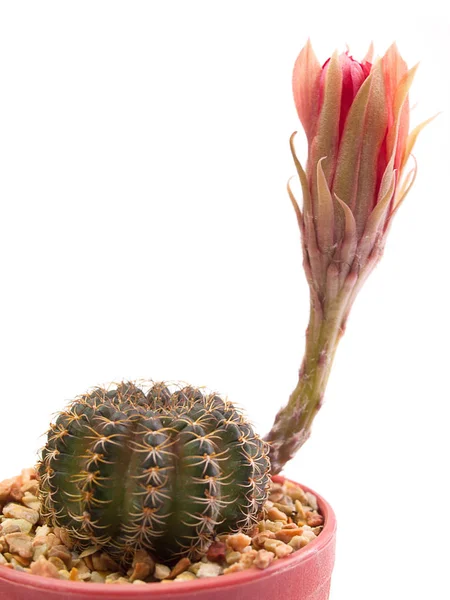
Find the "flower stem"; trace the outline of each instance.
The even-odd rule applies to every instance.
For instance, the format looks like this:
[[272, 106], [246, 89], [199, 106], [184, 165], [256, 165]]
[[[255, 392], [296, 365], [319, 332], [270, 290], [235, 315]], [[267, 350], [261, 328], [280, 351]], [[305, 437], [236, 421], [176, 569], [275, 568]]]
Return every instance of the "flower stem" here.
[[306, 343], [304, 359], [301, 366], [297, 385], [291, 394], [287, 405], [278, 412], [271, 430], [265, 439], [271, 444], [271, 452], [270, 456], [273, 474], [279, 473], [285, 464], [290, 460], [309, 437], [311, 426], [315, 416], [321, 407], [326, 386], [338, 344], [343, 333], [350, 299], [350, 295], [341, 293], [327, 310], [318, 311], [312, 302], [311, 306], [309, 323], [306, 333]]

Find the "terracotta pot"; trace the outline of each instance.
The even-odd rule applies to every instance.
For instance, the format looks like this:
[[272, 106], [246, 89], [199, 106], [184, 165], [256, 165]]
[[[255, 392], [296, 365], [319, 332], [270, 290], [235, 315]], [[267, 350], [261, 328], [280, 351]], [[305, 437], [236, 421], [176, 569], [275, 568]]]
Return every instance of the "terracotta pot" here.
[[[304, 548], [283, 559], [277, 561], [265, 570], [251, 569], [238, 573], [213, 578], [167, 584], [151, 583], [145, 586], [129, 585], [112, 585], [68, 582], [36, 576], [6, 568], [0, 566], [0, 600], [95, 600], [99, 599], [118, 600], [142, 600], [150, 598], [166, 600], [328, 600], [331, 575], [334, 563], [335, 551], [336, 520], [332, 509], [328, 503], [315, 492], [303, 486], [306, 491], [312, 491], [316, 496], [325, 521], [323, 530], [319, 536]], [[283, 477], [275, 477], [275, 481], [284, 481]]]

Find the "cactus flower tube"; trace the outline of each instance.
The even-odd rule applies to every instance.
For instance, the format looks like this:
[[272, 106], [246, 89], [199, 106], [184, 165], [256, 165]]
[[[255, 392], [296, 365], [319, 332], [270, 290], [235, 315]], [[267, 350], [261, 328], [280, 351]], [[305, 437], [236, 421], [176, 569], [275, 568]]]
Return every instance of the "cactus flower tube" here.
[[291, 139], [291, 149], [303, 191], [303, 207], [299, 206], [289, 186], [288, 191], [296, 213], [301, 233], [304, 267], [310, 291], [310, 319], [306, 334], [306, 347], [297, 385], [291, 395], [287, 405], [278, 412], [273, 426], [266, 439], [270, 442], [272, 472], [277, 473], [309, 437], [312, 422], [321, 405], [337, 346], [344, 331], [349, 311], [363, 283], [381, 258], [391, 222], [414, 181], [417, 165], [408, 168], [407, 163], [418, 134], [428, 121], [409, 132], [410, 112], [408, 94], [416, 69], [408, 69], [395, 44], [390, 47], [383, 57], [372, 63], [371, 49], [362, 62], [355, 61], [347, 52], [340, 55], [336, 53], [321, 66], [308, 40], [296, 61], [293, 76], [294, 101], [308, 141], [308, 156], [305, 171], [296, 155], [293, 135]]

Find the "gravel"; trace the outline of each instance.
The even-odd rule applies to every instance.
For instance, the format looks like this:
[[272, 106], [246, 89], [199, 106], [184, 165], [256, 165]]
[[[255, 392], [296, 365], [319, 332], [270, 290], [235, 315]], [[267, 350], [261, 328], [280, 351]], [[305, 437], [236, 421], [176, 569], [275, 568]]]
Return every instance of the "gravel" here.
[[240, 532], [219, 535], [211, 543], [205, 556], [195, 562], [183, 557], [172, 567], [160, 563], [144, 550], [137, 550], [131, 567], [126, 573], [121, 571], [119, 565], [98, 547], [88, 548], [79, 553], [74, 547], [66, 530], [48, 527], [41, 517], [37, 476], [33, 469], [24, 469], [19, 476], [0, 482], [0, 568], [8, 568], [41, 576], [72, 581], [112, 584], [141, 584], [158, 581], [165, 584], [175, 581], [188, 581], [239, 572], [249, 568], [265, 569], [275, 561], [280, 560], [301, 549], [320, 534], [323, 526], [323, 518], [318, 509], [317, 500], [314, 495], [289, 482], [283, 484], [272, 482], [270, 496], [263, 509], [260, 521], [246, 534]]

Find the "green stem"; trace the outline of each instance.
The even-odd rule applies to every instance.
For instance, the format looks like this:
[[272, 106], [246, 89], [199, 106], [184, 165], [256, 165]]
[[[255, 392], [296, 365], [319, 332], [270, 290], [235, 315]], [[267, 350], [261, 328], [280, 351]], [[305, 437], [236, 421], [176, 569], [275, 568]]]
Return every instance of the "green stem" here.
[[271, 462], [273, 474], [280, 472], [287, 461], [291, 459], [308, 438], [313, 420], [322, 404], [324, 394], [337, 347], [344, 330], [345, 321], [349, 299], [349, 294], [340, 294], [328, 309], [320, 312], [311, 304], [309, 325], [306, 334], [306, 343], [305, 354], [299, 374], [299, 382], [291, 394], [287, 405], [278, 412], [273, 426], [266, 438], [271, 444]]

